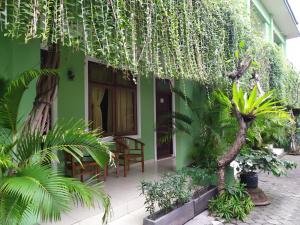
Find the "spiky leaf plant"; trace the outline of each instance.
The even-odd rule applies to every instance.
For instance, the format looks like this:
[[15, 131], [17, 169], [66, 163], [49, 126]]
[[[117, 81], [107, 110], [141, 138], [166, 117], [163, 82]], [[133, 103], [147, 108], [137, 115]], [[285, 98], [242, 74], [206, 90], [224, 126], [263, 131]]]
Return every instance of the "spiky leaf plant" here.
[[225, 168], [234, 160], [241, 150], [246, 141], [247, 135], [248, 130], [252, 124], [256, 119], [266, 115], [276, 117], [282, 119], [291, 119], [290, 116], [283, 106], [280, 105], [281, 101], [276, 100], [273, 95], [273, 91], [270, 91], [261, 96], [258, 95], [257, 88], [256, 86], [252, 89], [249, 95], [237, 86], [236, 82], [234, 82], [232, 88], [232, 96], [231, 98], [227, 96], [223, 93], [219, 91], [219, 101], [230, 108], [237, 121], [239, 125], [239, 128], [234, 142], [230, 148], [218, 161], [218, 190], [223, 191], [225, 187]]

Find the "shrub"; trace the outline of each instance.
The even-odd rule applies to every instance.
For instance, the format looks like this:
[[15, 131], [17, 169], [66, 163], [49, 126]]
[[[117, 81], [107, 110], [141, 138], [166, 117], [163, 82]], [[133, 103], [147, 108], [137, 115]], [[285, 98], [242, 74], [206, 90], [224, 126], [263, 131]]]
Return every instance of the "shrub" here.
[[187, 202], [191, 199], [191, 188], [190, 181], [186, 175], [182, 174], [172, 174], [168, 173], [163, 176], [161, 180], [157, 181], [141, 181], [141, 187], [142, 193], [145, 197], [145, 201], [144, 205], [146, 206], [146, 211], [150, 213], [150, 216], [153, 216], [156, 208], [157, 207], [165, 213]]
[[226, 219], [226, 221], [231, 221], [231, 219], [235, 218], [244, 221], [247, 216], [250, 212], [253, 209], [254, 205], [251, 199], [246, 190], [244, 185], [240, 183], [237, 183], [230, 187], [227, 187], [224, 191], [214, 199], [210, 201], [209, 206], [209, 210], [213, 215]]
[[186, 167], [188, 168], [184, 168], [178, 171], [179, 174], [182, 174], [189, 177], [192, 186], [190, 187], [193, 189], [195, 189], [202, 186], [207, 186], [211, 185], [213, 177], [215, 174], [216, 173], [212, 173], [210, 170], [197, 167]]
[[297, 164], [293, 162], [287, 160], [283, 160], [279, 159], [277, 155], [275, 155], [272, 151], [268, 149], [256, 150], [248, 149], [244, 148], [243, 150], [237, 158], [237, 163], [238, 161], [239, 165], [237, 169], [242, 173], [254, 172], [261, 171], [269, 173], [271, 173], [275, 176], [280, 176], [287, 175], [287, 170], [296, 168]]

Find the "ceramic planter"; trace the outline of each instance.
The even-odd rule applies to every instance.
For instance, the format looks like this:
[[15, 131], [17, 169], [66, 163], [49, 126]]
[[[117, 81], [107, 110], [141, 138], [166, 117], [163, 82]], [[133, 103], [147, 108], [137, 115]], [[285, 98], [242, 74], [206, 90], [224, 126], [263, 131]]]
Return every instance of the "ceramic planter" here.
[[193, 218], [194, 216], [194, 206], [193, 201], [191, 201], [187, 203], [178, 208], [175, 209], [164, 215], [160, 216], [157, 216], [162, 213], [160, 211], [154, 214], [153, 217], [157, 217], [158, 218], [154, 219], [148, 217], [144, 218], [143, 225], [182, 225]]
[[258, 186], [258, 174], [255, 172], [247, 172], [249, 173], [244, 173], [240, 174], [240, 179], [241, 183], [245, 184], [247, 188], [257, 188]]
[[216, 196], [218, 192], [217, 193], [217, 188], [213, 186], [206, 188], [205, 189], [200, 191], [196, 196], [194, 194], [193, 201], [192, 199], [194, 206], [194, 216], [196, 216], [198, 215], [208, 208], [209, 201]]

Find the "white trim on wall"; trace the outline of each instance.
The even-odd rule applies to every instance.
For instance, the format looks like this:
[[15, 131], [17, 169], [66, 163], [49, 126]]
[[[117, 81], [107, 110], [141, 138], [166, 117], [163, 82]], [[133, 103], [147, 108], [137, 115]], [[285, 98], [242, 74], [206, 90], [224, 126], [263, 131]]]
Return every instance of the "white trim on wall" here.
[[[85, 97], [84, 101], [85, 105], [85, 120], [87, 125], [88, 123], [89, 109], [88, 104], [89, 96], [88, 87], [89, 89], [88, 80], [88, 62], [92, 62], [104, 64], [101, 60], [91, 57], [87, 56], [85, 57], [84, 86], [84, 93]], [[141, 138], [141, 91], [140, 76], [137, 76], [137, 127], [137, 134], [135, 135], [128, 135], [128, 137], [139, 139]], [[113, 137], [112, 136], [108, 136], [101, 139], [102, 141], [106, 141], [108, 142], [113, 141]]]

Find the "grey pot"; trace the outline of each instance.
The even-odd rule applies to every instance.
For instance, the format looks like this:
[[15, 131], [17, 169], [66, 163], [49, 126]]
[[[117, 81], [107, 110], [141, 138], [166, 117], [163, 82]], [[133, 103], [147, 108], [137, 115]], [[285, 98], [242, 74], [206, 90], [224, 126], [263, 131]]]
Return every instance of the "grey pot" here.
[[198, 215], [208, 208], [209, 201], [216, 196], [218, 192], [216, 187], [211, 187], [200, 193], [199, 197], [193, 198], [194, 210], [194, 216], [196, 216]]
[[[149, 217], [144, 218], [143, 225], [182, 225], [186, 223], [187, 221], [191, 220], [194, 216], [194, 205], [193, 201], [191, 201], [187, 203], [178, 208], [175, 209], [166, 214], [161, 216], [154, 220], [149, 218]], [[158, 212], [153, 215], [159, 214], [161, 212]]]

